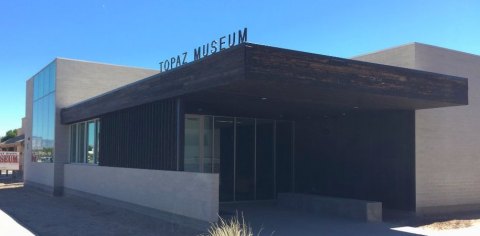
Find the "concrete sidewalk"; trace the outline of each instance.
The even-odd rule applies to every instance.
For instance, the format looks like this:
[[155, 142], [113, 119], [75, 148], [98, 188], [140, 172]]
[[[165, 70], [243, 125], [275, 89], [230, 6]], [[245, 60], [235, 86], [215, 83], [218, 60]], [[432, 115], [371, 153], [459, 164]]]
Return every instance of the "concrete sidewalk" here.
[[[0, 235], [138, 235], [171, 235], [175, 236], [198, 235], [202, 232], [124, 209], [99, 203], [82, 198], [74, 197], [55, 197], [39, 191], [28, 188], [24, 188], [22, 183], [0, 183]], [[430, 235], [448, 235], [422, 231], [417, 228], [408, 226], [413, 224], [405, 222], [394, 224], [382, 222], [376, 223], [369, 223], [326, 215], [321, 216], [279, 207], [270, 202], [241, 204], [222, 204], [220, 213], [223, 218], [233, 217], [236, 211], [243, 213], [245, 219], [252, 227], [256, 233], [261, 231], [260, 235], [272, 235], [276, 236], [297, 235], [307, 236], [311, 235], [334, 236], [346, 236], [350, 235], [363, 236], [378, 235], [399, 236], [425, 234]], [[467, 235], [480, 235], [476, 232], [470, 234], [466, 233], [476, 229], [466, 229], [454, 232], [450, 235], [461, 232]]]
[[289, 209], [277, 206], [273, 203], [265, 202], [262, 203], [248, 203], [226, 204], [221, 205], [221, 212], [222, 218], [228, 218], [236, 214], [234, 212], [243, 212], [244, 217], [251, 225], [255, 232], [262, 231], [262, 235], [268, 235], [281, 236], [297, 235], [308, 236], [316, 236], [320, 235], [325, 236], [343, 236], [347, 235], [364, 236], [378, 235], [393, 236], [417, 235], [411, 233], [401, 232], [391, 229], [399, 226], [383, 222], [375, 223], [370, 223], [342, 218], [329, 215], [322, 216], [314, 215], [304, 212]]
[[0, 210], [5, 213], [4, 218], [0, 219], [5, 224], [9, 233], [4, 234], [1, 230], [0, 235], [18, 235], [14, 232], [23, 232], [19, 223], [36, 235], [139, 235], [171, 235], [176, 236], [197, 235], [201, 232], [185, 227], [163, 221], [159, 219], [144, 215], [120, 208], [97, 203], [86, 199], [74, 197], [54, 197], [42, 192], [27, 188], [23, 188], [21, 183], [6, 184], [0, 183]]
[[34, 234], [24, 227], [14, 219], [10, 216], [1, 210], [0, 211], [0, 235], [5, 235], [26, 236], [33, 236]]

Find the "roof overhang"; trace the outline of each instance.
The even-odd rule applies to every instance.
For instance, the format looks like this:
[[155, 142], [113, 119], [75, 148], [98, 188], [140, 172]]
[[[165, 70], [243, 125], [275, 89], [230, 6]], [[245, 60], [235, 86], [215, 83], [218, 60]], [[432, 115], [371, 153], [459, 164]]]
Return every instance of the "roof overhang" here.
[[187, 96], [210, 99], [210, 102], [222, 102], [221, 97], [230, 98], [233, 102], [243, 99], [267, 98], [280, 104], [284, 102], [314, 106], [345, 108], [360, 107], [364, 109], [396, 109], [411, 110], [463, 105], [468, 105], [468, 80], [464, 78], [428, 72], [321, 55], [247, 43], [245, 43], [167, 72], [160, 73], [64, 109], [61, 113], [63, 125], [97, 117], [104, 114], [123, 109], [168, 98]]

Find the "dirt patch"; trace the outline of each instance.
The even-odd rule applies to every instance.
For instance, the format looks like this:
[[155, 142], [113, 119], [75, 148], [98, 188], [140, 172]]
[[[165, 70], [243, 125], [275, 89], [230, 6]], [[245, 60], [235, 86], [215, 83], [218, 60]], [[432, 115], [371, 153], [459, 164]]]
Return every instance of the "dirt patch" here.
[[420, 226], [419, 228], [423, 229], [439, 231], [446, 230], [458, 229], [471, 227], [479, 225], [480, 227], [480, 219], [476, 219], [460, 220], [454, 219], [456, 220], [451, 220], [439, 222], [436, 222], [431, 224]]

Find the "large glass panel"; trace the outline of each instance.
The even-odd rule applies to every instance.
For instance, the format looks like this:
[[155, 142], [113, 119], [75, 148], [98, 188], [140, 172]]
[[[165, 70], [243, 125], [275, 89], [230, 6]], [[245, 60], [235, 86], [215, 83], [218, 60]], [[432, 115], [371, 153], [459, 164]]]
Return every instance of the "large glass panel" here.
[[45, 138], [44, 136], [45, 141], [45, 145], [50, 148], [53, 148], [53, 144], [54, 124], [54, 118], [55, 114], [54, 109], [54, 99], [53, 101], [54, 95], [55, 94], [51, 93], [44, 99], [45, 103], [46, 110], [45, 119], [46, 117], [45, 126]]
[[36, 80], [38, 80], [38, 95], [37, 99], [43, 97], [44, 94], [43, 89], [44, 85], [43, 80], [43, 76], [41, 72], [39, 73], [38, 74]]
[[199, 157], [203, 159], [203, 168], [202, 172], [208, 173], [212, 173], [213, 171], [213, 117], [211, 116], [203, 116], [203, 131], [203, 139], [199, 141], [201, 141], [202, 149]]
[[220, 184], [219, 188], [220, 192], [220, 201], [224, 202], [227, 201], [234, 201], [234, 132], [234, 118], [224, 117], [214, 117], [214, 162], [219, 163], [219, 167], [214, 166], [214, 173], [220, 173]]
[[51, 92], [53, 90], [50, 87], [50, 81], [51, 79], [49, 75], [50, 73], [50, 66], [48, 67], [44, 70], [42, 71], [44, 79], [44, 85], [45, 83], [44, 88], [44, 94], [47, 94]]
[[277, 193], [288, 192], [293, 192], [293, 161], [292, 157], [293, 149], [292, 145], [293, 129], [291, 122], [281, 121], [277, 121], [276, 124], [276, 185]]
[[50, 96], [50, 100], [49, 102], [51, 110], [49, 111], [51, 116], [50, 123], [50, 134], [48, 138], [49, 138], [51, 145], [52, 149], [54, 145], [53, 141], [54, 142], [55, 124], [56, 111], [55, 104], [55, 93], [51, 93]]
[[94, 164], [98, 164], [99, 156], [99, 126], [100, 122], [97, 120], [92, 120], [71, 125], [70, 150], [70, 157], [71, 163]]
[[76, 158], [77, 148], [77, 126], [78, 125], [75, 124], [71, 125], [70, 136], [70, 162], [73, 163], [77, 162]]
[[[44, 121], [45, 119], [45, 113], [46, 113], [44, 105], [44, 99], [40, 99], [36, 102], [38, 103], [38, 108], [37, 113], [39, 117], [38, 118], [38, 131], [37, 136], [39, 139], [40, 148], [42, 148], [44, 143], [43, 140], [45, 125]], [[40, 151], [42, 151], [41, 149]]]
[[95, 162], [95, 152], [96, 146], [95, 148], [96, 140], [95, 142], [96, 133], [95, 122], [93, 121], [87, 123], [88, 134], [87, 139], [88, 137], [87, 146], [87, 163], [90, 164], [94, 164]]
[[85, 123], [79, 123], [78, 126], [78, 145], [77, 162], [80, 163], [85, 163], [86, 159], [86, 127]]
[[53, 151], [54, 143], [55, 115], [55, 99], [54, 86], [50, 86], [55, 82], [55, 73], [51, 72], [51, 67], [55, 68], [55, 64], [53, 63], [34, 76], [33, 83], [34, 86], [33, 91], [33, 101], [32, 134], [32, 161], [41, 162], [53, 162], [54, 150]]
[[257, 119], [256, 144], [256, 200], [274, 199], [274, 131], [274, 120], [267, 120]]
[[201, 121], [200, 116], [193, 116], [187, 115], [185, 119], [185, 123], [184, 146], [184, 170], [194, 172], [200, 172], [200, 165], [201, 167], [200, 160], [200, 129]]
[[36, 75], [33, 80], [33, 98], [35, 101], [38, 97], [39, 96], [38, 91], [39, 88], [38, 83], [38, 78]]
[[236, 173], [235, 180], [235, 197], [237, 201], [248, 200], [254, 200], [255, 182], [255, 119], [240, 118], [236, 118], [236, 150], [235, 173]]
[[55, 88], [56, 84], [56, 79], [55, 81], [56, 75], [56, 63], [52, 63], [49, 67], [50, 71], [50, 79], [49, 81], [51, 90], [49, 91], [55, 91], [56, 87]]
[[100, 135], [100, 121], [97, 120], [96, 123], [96, 143], [95, 148], [96, 146], [95, 153], [95, 164], [98, 164], [99, 162], [99, 145], [100, 141], [99, 143]]

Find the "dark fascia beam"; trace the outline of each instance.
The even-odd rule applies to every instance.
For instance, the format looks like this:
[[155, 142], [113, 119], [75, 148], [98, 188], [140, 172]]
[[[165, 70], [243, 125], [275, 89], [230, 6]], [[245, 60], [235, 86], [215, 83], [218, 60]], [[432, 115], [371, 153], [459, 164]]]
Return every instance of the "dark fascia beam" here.
[[[279, 86], [291, 87], [292, 84], [309, 87], [317, 87], [339, 91], [354, 91], [362, 93], [387, 96], [392, 96], [416, 100], [422, 100], [439, 104], [438, 108], [446, 104], [455, 105], [468, 105], [468, 79], [459, 77], [398, 67], [328, 56], [314, 54], [278, 48], [253, 45], [248, 45], [246, 52], [246, 79], [265, 82], [266, 86], [274, 82]], [[436, 107], [434, 104], [431, 108]]]
[[[418, 109], [468, 104], [468, 80], [464, 78], [416, 70], [359, 61], [290, 50], [248, 43], [244, 43], [202, 59], [133, 83], [65, 109], [61, 111], [62, 123], [67, 124], [98, 117], [104, 114], [147, 103], [215, 88], [241, 95], [259, 95], [262, 89], [268, 89], [273, 86], [277, 89], [281, 86], [288, 90], [298, 89], [298, 93], [302, 92], [301, 88], [319, 88], [334, 91], [340, 96], [348, 96], [351, 92], [394, 97], [411, 100], [411, 108], [416, 109], [415, 101], [426, 101], [429, 105], [418, 106]], [[235, 85], [242, 84], [242, 80], [248, 80], [262, 86], [247, 90]]]
[[104, 114], [148, 103], [168, 98], [177, 97], [186, 94], [210, 88], [224, 85], [231, 82], [244, 79], [245, 44], [240, 44], [207, 57], [168, 71], [160, 73], [114, 90], [72, 106], [61, 110], [61, 118], [62, 124], [69, 124], [97, 117], [99, 117]]

